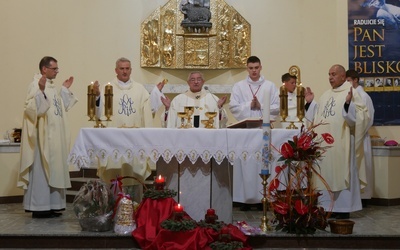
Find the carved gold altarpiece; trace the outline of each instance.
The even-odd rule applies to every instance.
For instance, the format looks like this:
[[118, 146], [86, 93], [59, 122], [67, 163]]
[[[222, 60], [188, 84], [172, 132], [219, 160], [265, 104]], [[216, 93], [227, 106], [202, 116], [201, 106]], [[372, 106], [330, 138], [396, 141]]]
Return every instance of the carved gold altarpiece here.
[[[141, 67], [154, 67], [170, 69], [218, 69], [245, 68], [247, 59], [251, 54], [251, 25], [232, 7], [227, 4], [222, 0], [170, 0], [164, 6], [160, 7], [142, 22], [141, 27]], [[197, 22], [189, 22], [183, 11], [182, 3], [188, 4], [204, 9], [212, 16], [209, 20]]]

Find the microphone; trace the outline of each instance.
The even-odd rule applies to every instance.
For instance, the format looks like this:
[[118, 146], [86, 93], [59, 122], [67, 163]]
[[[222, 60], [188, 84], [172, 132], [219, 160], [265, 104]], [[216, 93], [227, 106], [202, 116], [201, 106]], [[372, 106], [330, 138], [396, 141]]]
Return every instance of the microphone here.
[[217, 104], [217, 108], [218, 106], [218, 102], [215, 98], [212, 92], [210, 91], [208, 86], [204, 86], [203, 88], [210, 93], [212, 97]]

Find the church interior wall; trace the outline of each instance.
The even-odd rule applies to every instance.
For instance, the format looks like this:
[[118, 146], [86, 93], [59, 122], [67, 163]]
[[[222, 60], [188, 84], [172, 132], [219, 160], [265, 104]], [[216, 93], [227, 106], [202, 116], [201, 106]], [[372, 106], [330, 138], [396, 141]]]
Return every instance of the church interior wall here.
[[[2, 39], [0, 46], [0, 67], [2, 71], [0, 112], [1, 116], [0, 131], [1, 135], [13, 128], [21, 127], [23, 108], [28, 85], [34, 74], [38, 72], [38, 63], [43, 56], [50, 55], [58, 59], [60, 71], [56, 80], [59, 85], [71, 75], [75, 77], [74, 83], [71, 89], [80, 101], [68, 114], [71, 126], [71, 138], [73, 143], [81, 127], [93, 126], [86, 115], [86, 95], [87, 85], [96, 80], [105, 84], [113, 78], [116, 59], [123, 56], [132, 60], [132, 79], [143, 84], [155, 84], [165, 78], [169, 79], [169, 84], [185, 85], [187, 76], [190, 70], [167, 70], [156, 68], [140, 68], [140, 23], [157, 8], [165, 4], [169, 0], [114, 0], [93, 0], [79, 1], [45, 0], [28, 1], [24, 0], [1, 0], [0, 5], [0, 28]], [[317, 98], [329, 87], [328, 72], [330, 66], [337, 63], [348, 66], [347, 23], [347, 1], [339, 0], [304, 0], [300, 1], [286, 0], [225, 0], [228, 4], [234, 7], [251, 25], [252, 54], [260, 57], [263, 67], [262, 74], [278, 86], [282, 85], [280, 78], [293, 64], [300, 67], [303, 86], [311, 86]], [[0, 166], [3, 173], [0, 177], [0, 197], [21, 194], [21, 190], [15, 188], [19, 158], [16, 154], [0, 153]], [[233, 69], [231, 70], [203, 70], [207, 85], [222, 85], [231, 86], [248, 75], [246, 69]], [[382, 137], [398, 140], [399, 126], [372, 128], [373, 133]], [[236, 122], [231, 115], [228, 123]]]

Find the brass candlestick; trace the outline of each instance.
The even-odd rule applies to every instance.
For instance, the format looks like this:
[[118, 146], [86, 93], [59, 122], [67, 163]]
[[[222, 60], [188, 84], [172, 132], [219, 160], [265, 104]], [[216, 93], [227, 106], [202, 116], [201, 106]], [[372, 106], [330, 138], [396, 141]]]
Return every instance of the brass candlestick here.
[[305, 116], [305, 88], [301, 86], [303, 85], [300, 83], [297, 87], [297, 116], [300, 122], [302, 122], [302, 121]]
[[94, 91], [93, 82], [92, 83], [88, 85], [87, 100], [87, 116], [89, 117], [89, 121], [94, 121], [95, 119], [96, 98], [96, 95]]
[[279, 94], [280, 100], [280, 115], [282, 119], [283, 122], [285, 122], [287, 117], [288, 117], [288, 95], [286, 87], [283, 84], [280, 88], [280, 96]]
[[269, 173], [267, 174], [261, 173], [259, 174], [262, 179], [263, 191], [263, 197], [261, 200], [261, 201], [263, 205], [263, 215], [261, 219], [261, 223], [260, 228], [263, 232], [272, 231], [272, 227], [271, 226], [268, 222], [267, 212], [268, 210], [267, 188], [268, 183], [268, 179], [270, 175]]
[[111, 121], [110, 117], [113, 115], [113, 87], [109, 82], [105, 87], [105, 95], [104, 93], [105, 101], [105, 115], [107, 118], [106, 122], [107, 121]]

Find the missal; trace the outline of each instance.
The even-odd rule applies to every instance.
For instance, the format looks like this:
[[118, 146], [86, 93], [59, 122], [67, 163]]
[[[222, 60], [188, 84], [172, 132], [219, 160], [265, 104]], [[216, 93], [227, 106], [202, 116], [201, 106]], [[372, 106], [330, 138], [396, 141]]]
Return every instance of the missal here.
[[262, 126], [262, 122], [263, 122], [262, 118], [258, 117], [250, 117], [252, 118], [247, 118], [232, 124], [228, 125], [227, 128], [261, 128]]

